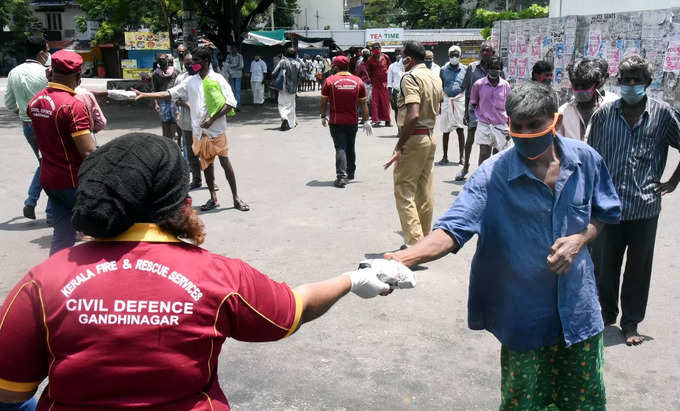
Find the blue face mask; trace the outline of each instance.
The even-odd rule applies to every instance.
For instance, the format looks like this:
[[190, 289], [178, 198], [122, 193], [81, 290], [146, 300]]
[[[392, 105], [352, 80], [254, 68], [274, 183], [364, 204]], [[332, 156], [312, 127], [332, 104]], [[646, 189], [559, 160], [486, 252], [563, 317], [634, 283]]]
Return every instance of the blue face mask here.
[[639, 102], [645, 95], [645, 89], [646, 89], [645, 85], [620, 85], [620, 92], [621, 96], [626, 103], [630, 104], [634, 104]]
[[548, 129], [539, 133], [527, 134], [514, 133], [510, 130], [510, 135], [513, 139], [516, 149], [521, 156], [530, 160], [534, 160], [542, 156], [551, 146], [555, 138], [555, 130], [554, 128], [558, 118], [558, 114], [555, 114], [555, 119]]

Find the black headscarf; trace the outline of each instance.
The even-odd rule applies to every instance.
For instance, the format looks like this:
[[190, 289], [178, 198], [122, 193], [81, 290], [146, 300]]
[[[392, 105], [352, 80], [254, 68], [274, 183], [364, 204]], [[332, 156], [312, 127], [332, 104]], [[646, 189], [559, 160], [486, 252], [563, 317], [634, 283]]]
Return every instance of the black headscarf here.
[[171, 139], [151, 134], [141, 133], [128, 133], [100, 147], [85, 159], [80, 168], [76, 201], [72, 214], [72, 224], [75, 229], [95, 237], [113, 237], [123, 232], [137, 222], [158, 222], [170, 216], [186, 200], [189, 188], [188, 167], [177, 146]]

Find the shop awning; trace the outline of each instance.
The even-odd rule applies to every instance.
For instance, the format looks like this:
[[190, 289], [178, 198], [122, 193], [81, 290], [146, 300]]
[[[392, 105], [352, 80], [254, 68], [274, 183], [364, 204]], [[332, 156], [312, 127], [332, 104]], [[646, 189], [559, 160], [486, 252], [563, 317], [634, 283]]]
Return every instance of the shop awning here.
[[247, 33], [243, 43], [254, 45], [259, 45], [272, 46], [284, 44], [286, 42], [285, 37], [285, 30], [276, 30], [272, 31], [252, 31]]

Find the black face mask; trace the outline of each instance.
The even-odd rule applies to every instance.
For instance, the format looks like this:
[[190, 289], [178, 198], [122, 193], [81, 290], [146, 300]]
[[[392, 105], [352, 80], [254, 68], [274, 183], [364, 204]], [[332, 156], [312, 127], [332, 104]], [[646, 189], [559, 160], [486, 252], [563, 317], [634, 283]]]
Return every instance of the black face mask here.
[[166, 69], [168, 66], [168, 62], [165, 60], [160, 60], [158, 63], [158, 64], [162, 69]]
[[184, 64], [184, 66], [186, 70], [190, 75], [194, 75], [196, 73], [192, 66], [192, 64]]

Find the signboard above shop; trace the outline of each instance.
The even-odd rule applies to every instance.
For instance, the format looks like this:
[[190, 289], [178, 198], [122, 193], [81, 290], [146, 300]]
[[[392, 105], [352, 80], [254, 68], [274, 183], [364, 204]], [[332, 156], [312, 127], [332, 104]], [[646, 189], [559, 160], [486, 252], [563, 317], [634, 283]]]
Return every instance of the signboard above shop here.
[[170, 42], [168, 32], [160, 32], [156, 33], [146, 32], [124, 32], [125, 44], [125, 48], [128, 50], [170, 50]]
[[402, 46], [405, 39], [404, 28], [384, 28], [380, 29], [365, 29], [365, 42], [367, 46], [376, 43], [380, 43], [382, 48], [388, 50], [397, 48]]

